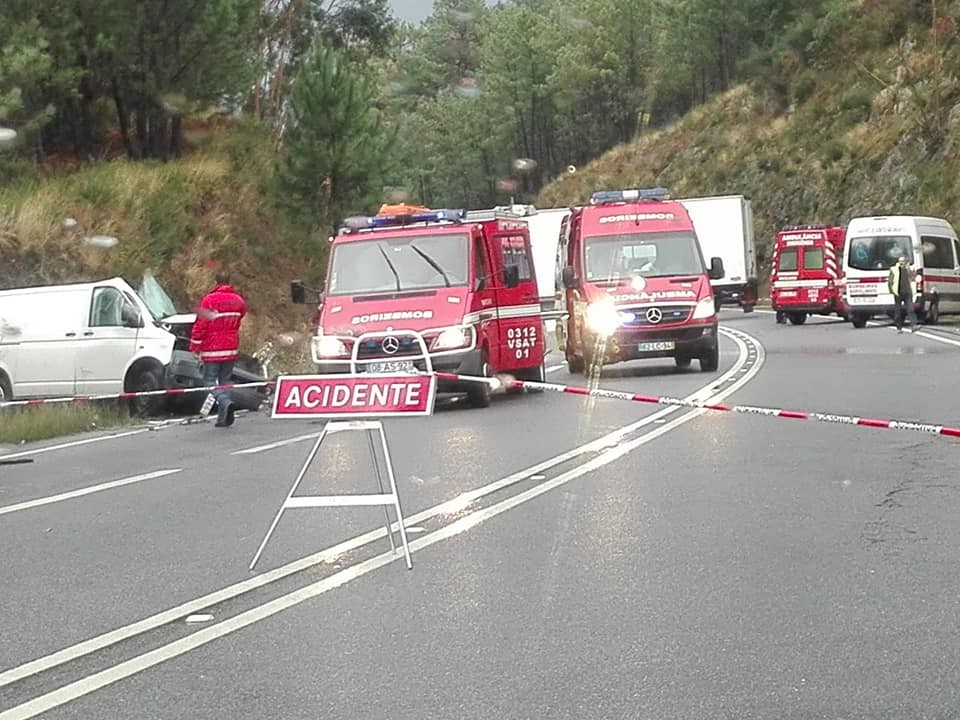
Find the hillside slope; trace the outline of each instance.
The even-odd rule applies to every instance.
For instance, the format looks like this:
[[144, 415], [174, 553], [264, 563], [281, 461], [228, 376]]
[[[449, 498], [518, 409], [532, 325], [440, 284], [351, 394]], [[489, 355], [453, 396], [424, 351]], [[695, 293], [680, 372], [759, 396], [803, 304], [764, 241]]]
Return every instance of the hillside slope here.
[[[280, 333], [303, 333], [311, 320], [309, 308], [290, 305], [289, 280], [316, 278], [324, 260], [299, 233], [284, 225], [282, 214], [272, 205], [268, 188], [273, 156], [267, 133], [260, 128], [228, 125], [198, 131], [206, 140], [180, 160], [168, 162], [133, 162], [121, 158], [89, 165], [46, 171], [0, 187], [0, 288], [40, 284], [90, 281], [120, 275], [137, 288], [144, 271], [151, 270], [182, 312], [191, 312], [212, 283], [217, 268], [230, 270], [236, 286], [247, 297], [251, 310], [242, 333], [242, 349], [251, 354], [269, 340], [277, 347]], [[302, 339], [284, 361], [296, 367], [306, 356]], [[112, 247], [104, 247], [95, 236], [113, 237], [119, 241]]]
[[778, 229], [787, 224], [844, 223], [857, 215], [879, 213], [929, 214], [946, 217], [960, 227], [960, 110], [957, 77], [941, 74], [936, 98], [933, 86], [934, 53], [902, 40], [898, 45], [855, 58], [829, 73], [800, 75], [791, 91], [801, 97], [786, 107], [772, 109], [767, 94], [745, 84], [735, 88], [696, 109], [669, 128], [647, 133], [546, 186], [535, 201], [539, 208], [585, 203], [594, 189], [665, 186], [677, 197], [740, 193], [753, 198], [757, 247], [766, 271], [770, 245]]

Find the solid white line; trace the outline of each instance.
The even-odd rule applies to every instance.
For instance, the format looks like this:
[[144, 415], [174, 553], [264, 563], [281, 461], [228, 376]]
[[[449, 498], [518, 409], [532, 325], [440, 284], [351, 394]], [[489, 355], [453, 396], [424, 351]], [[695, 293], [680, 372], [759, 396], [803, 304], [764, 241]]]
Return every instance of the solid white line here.
[[955, 340], [935, 335], [922, 331], [918, 331], [912, 334], [922, 337], [942, 343], [960, 347], [960, 341]]
[[132, 484], [181, 472], [183, 469], [166, 469], [130, 477], [55, 495], [23, 502], [17, 504], [0, 507], [0, 515], [11, 513], [58, 502], [114, 488]]
[[5, 459], [9, 459], [40, 454], [57, 450], [69, 448], [112, 439], [120, 438], [147, 432], [147, 428], [139, 429], [102, 436], [73, 441], [57, 445], [35, 448], [37, 449], [12, 454], [0, 455], [0, 460]]
[[240, 455], [257, 453], [297, 443], [309, 439], [315, 439], [319, 436], [319, 432], [316, 432], [290, 438], [272, 443], [264, 445], [249, 448], [232, 452], [231, 455]]
[[548, 368], [546, 368], [546, 373], [551, 373], [562, 369], [566, 366], [564, 364], [560, 364], [560, 365], [553, 366]]
[[[322, 563], [332, 563], [343, 554], [386, 537], [386, 528], [381, 527], [262, 574], [153, 615], [131, 624], [68, 647], [0, 673], [0, 688], [100, 650], [188, 615], [215, 605]], [[679, 410], [681, 406], [671, 405], [589, 442], [481, 487], [463, 493], [445, 502], [405, 518], [407, 527], [417, 525], [440, 515], [458, 513], [475, 501], [585, 454], [596, 452], [622, 441], [625, 436]], [[720, 332], [734, 340], [740, 350], [735, 364], [722, 375], [688, 396], [684, 400], [699, 401], [711, 386], [735, 380], [739, 384], [746, 376], [736, 378], [749, 356], [737, 335], [748, 338], [760, 348], [759, 341], [745, 333], [721, 328]], [[400, 528], [395, 521], [390, 528], [395, 532]]]
[[[199, 631], [33, 699], [0, 714], [0, 720], [26, 720], [188, 652], [346, 584], [403, 557], [400, 553], [387, 552], [338, 572], [331, 576]], [[620, 458], [635, 449], [707, 412], [703, 409], [695, 409], [652, 431], [561, 475], [549, 481], [486, 508], [475, 511], [432, 533], [410, 542], [409, 551], [414, 553], [462, 533], [490, 519]], [[762, 354], [750, 375], [742, 377], [737, 383], [705, 400], [716, 404], [754, 377], [762, 365]], [[742, 356], [746, 356], [746, 344], [734, 335]]]

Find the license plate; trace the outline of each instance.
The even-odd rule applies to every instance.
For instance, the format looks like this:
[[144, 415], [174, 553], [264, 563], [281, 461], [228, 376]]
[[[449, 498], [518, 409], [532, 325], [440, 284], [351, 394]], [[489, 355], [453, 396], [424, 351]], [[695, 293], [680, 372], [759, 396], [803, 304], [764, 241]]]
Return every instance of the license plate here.
[[879, 293], [884, 286], [872, 283], [853, 283], [848, 285], [848, 294], [852, 296], [864, 296], [868, 295], [873, 296]]
[[797, 292], [795, 291], [784, 291], [780, 293], [780, 297], [787, 298], [793, 298], [797, 297]]
[[361, 366], [366, 373], [375, 374], [404, 373], [412, 373], [416, 372], [415, 364], [411, 361], [383, 361], [379, 362], [368, 363], [364, 366]]
[[848, 301], [850, 305], [864, 305], [875, 304], [877, 301], [877, 296], [859, 296], [849, 297]]
[[659, 341], [657, 342], [647, 342], [639, 343], [638, 347], [638, 351], [641, 352], [666, 351], [675, 349], [675, 341]]

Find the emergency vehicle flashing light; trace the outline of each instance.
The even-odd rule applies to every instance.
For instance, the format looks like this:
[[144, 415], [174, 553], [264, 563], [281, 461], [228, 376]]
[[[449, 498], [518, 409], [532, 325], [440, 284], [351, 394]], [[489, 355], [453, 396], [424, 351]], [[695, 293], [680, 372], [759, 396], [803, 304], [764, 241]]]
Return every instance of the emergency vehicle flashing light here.
[[794, 225], [792, 226], [787, 226], [783, 228], [783, 231], [815, 230], [820, 230], [828, 228], [826, 225]]
[[344, 226], [350, 230], [396, 227], [417, 223], [460, 222], [466, 219], [467, 213], [465, 209], [441, 209], [428, 212], [393, 215], [363, 216], [348, 218], [344, 221]]
[[592, 194], [589, 201], [593, 205], [599, 205], [623, 202], [637, 202], [641, 200], [651, 200], [660, 201], [669, 199], [670, 195], [668, 189], [660, 187], [655, 188], [631, 189], [608, 191], [597, 191]]

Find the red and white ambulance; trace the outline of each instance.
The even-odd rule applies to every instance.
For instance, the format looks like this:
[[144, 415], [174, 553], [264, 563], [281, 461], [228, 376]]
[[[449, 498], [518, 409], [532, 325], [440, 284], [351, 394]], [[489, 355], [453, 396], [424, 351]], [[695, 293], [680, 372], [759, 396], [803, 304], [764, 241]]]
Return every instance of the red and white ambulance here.
[[[347, 219], [332, 243], [325, 289], [318, 294], [317, 329], [310, 350], [319, 373], [350, 372], [353, 358], [357, 359], [356, 372], [398, 372], [426, 370], [421, 339], [425, 344], [434, 371], [488, 377], [504, 373], [522, 380], [543, 381], [546, 344], [527, 224], [515, 219], [496, 217], [480, 222], [466, 222], [466, 210], [430, 210], [414, 208], [392, 214]], [[473, 407], [484, 407], [490, 404], [491, 386], [476, 382], [455, 383], [441, 380], [438, 391], [466, 393]], [[305, 302], [305, 289], [302, 281], [292, 283], [293, 302]]]
[[558, 342], [564, 350], [570, 371], [597, 374], [603, 364], [639, 359], [674, 357], [677, 367], [687, 367], [695, 357], [703, 371], [717, 371], [719, 364], [718, 320], [711, 280], [724, 277], [723, 261], [715, 256], [707, 270], [692, 220], [681, 202], [670, 202], [667, 189], [642, 189], [594, 192], [588, 206], [576, 208], [563, 222], [558, 249], [558, 270], [564, 291], [561, 299], [568, 319], [558, 322]]
[[776, 236], [771, 265], [771, 300], [773, 309], [778, 312], [778, 319], [785, 317], [794, 325], [802, 325], [810, 314], [829, 315], [835, 313], [846, 318], [842, 295], [842, 259], [846, 228], [840, 226], [806, 225], [784, 227]]

